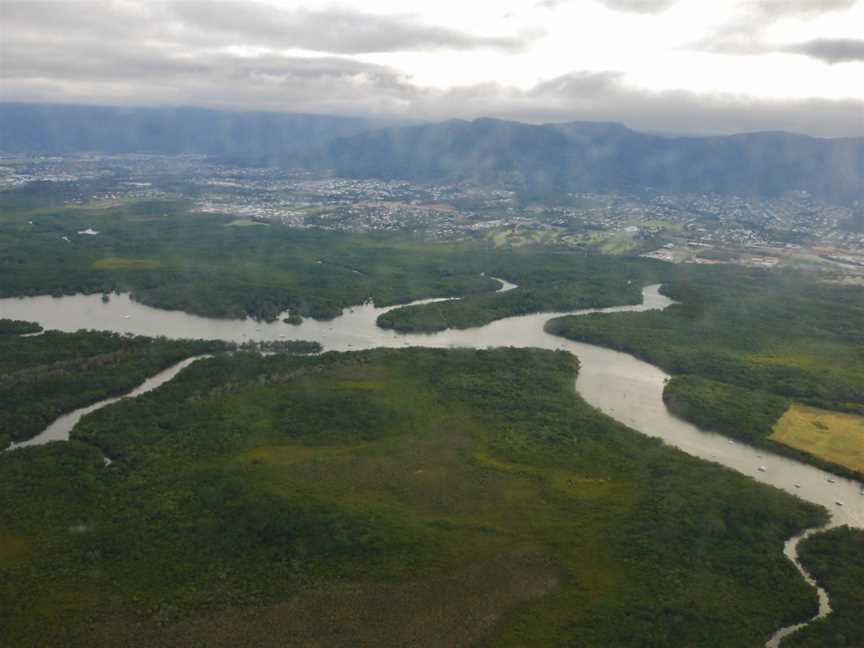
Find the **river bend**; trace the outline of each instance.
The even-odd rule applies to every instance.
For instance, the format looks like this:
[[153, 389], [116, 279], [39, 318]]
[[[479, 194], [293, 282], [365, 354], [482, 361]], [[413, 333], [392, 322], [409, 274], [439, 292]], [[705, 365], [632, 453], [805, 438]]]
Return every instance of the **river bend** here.
[[[305, 320], [300, 324], [207, 318], [176, 311], [167, 311], [140, 304], [125, 294], [112, 296], [110, 302], [103, 302], [99, 295], [0, 299], [0, 317], [35, 321], [47, 329], [70, 331], [92, 329], [174, 338], [196, 338], [235, 341], [292, 339], [318, 341], [325, 350], [346, 351], [383, 347], [396, 348], [412, 346], [442, 348], [455, 347], [484, 348], [508, 346], [566, 350], [577, 356], [581, 362], [575, 389], [590, 404], [629, 427], [707, 461], [717, 463], [828, 509], [832, 517], [828, 526], [847, 525], [864, 529], [864, 492], [860, 483], [773, 453], [729, 440], [726, 436], [703, 431], [669, 413], [661, 396], [669, 374], [628, 354], [552, 336], [542, 329], [551, 317], [594, 313], [633, 312], [665, 308], [673, 302], [659, 293], [659, 284], [643, 288], [643, 302], [637, 305], [510, 317], [480, 327], [427, 334], [403, 334], [377, 327], [377, 316], [396, 307], [378, 308], [369, 303], [346, 309], [342, 315], [330, 321]], [[37, 437], [19, 445], [30, 445], [66, 438], [82, 415], [119, 399], [111, 399], [63, 416]], [[168, 381], [194, 358], [165, 370], [128, 395], [135, 396]], [[797, 561], [797, 537], [788, 541], [785, 552], [806, 578], [810, 578]], [[780, 630], [767, 645], [771, 648], [798, 626]], [[830, 612], [825, 594], [820, 590], [820, 615]], [[501, 280], [503, 291], [516, 286]]]

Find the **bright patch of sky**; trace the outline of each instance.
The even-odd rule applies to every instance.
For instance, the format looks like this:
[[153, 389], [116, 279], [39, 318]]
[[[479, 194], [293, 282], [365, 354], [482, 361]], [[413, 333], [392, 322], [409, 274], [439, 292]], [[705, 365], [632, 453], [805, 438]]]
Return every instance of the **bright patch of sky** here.
[[[363, 12], [409, 16], [417, 22], [447, 27], [476, 35], [524, 38], [524, 49], [511, 51], [480, 48], [468, 51], [437, 50], [401, 51], [358, 54], [357, 59], [394, 68], [406, 74], [413, 83], [440, 89], [491, 82], [527, 89], [540, 82], [579, 70], [596, 72], [612, 70], [624, 73], [624, 80], [636, 87], [659, 91], [676, 89], [771, 98], [808, 98], [838, 99], [864, 97], [864, 62], [831, 65], [786, 52], [700, 52], [696, 46], [737, 20], [766, 44], [782, 45], [815, 39], [861, 38], [864, 34], [864, 2], [826, 13], [750, 15], [749, 8], [759, 3], [746, 1], [682, 0], [654, 14], [612, 9], [595, 0], [481, 2], [365, 0]], [[310, 3], [270, 0], [281, 7], [310, 8]], [[788, 1], [790, 11], [797, 2]]]
[[0, 0], [0, 100], [178, 105], [438, 119], [490, 116], [536, 121], [615, 118], [635, 127], [663, 130], [697, 129], [709, 132], [783, 128], [830, 136], [864, 134], [864, 0], [366, 0], [354, 3], [301, 0]]

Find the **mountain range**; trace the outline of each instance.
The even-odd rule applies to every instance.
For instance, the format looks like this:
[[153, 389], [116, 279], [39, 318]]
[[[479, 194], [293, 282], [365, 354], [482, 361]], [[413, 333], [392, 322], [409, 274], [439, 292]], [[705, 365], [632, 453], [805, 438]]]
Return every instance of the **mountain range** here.
[[836, 203], [864, 199], [864, 138], [823, 139], [782, 132], [762, 132], [723, 136], [667, 136], [637, 132], [617, 123], [581, 122], [536, 125], [488, 118], [408, 125], [374, 119], [292, 114], [220, 111], [192, 108], [127, 108], [0, 103], [0, 151], [50, 154], [89, 151], [116, 153], [144, 152], [165, 154], [194, 153], [235, 158], [250, 163], [302, 166], [334, 171], [338, 176], [436, 182], [470, 181], [509, 186], [531, 196], [564, 192], [653, 191], [665, 193], [711, 193], [769, 197], [800, 189]]
[[822, 139], [781, 132], [766, 132], [714, 137], [670, 137], [636, 132], [619, 124], [584, 122], [536, 125], [489, 119], [477, 119], [372, 131], [334, 140], [328, 145], [329, 161], [339, 175], [433, 181], [471, 180], [514, 185], [533, 195], [559, 191], [634, 191], [651, 190], [667, 193], [715, 193], [748, 196], [772, 196], [799, 189], [820, 197], [843, 201], [864, 197], [864, 138]]
[[0, 151], [14, 153], [65, 154], [76, 152], [178, 154], [204, 154], [214, 156], [239, 156], [264, 163], [289, 161], [293, 156], [320, 155], [319, 146], [333, 139], [391, 125], [393, 121], [305, 114], [224, 111], [196, 108], [156, 108], [7, 103], [0, 105]]

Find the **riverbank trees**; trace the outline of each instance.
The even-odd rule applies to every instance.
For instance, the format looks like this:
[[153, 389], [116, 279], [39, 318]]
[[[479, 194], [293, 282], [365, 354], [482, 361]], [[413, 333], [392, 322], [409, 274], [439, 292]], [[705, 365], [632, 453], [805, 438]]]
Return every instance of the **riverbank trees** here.
[[19, 335], [37, 333], [41, 331], [42, 327], [36, 323], [19, 320], [0, 318], [0, 336], [7, 335]]
[[841, 527], [811, 536], [799, 546], [799, 555], [802, 563], [828, 593], [831, 601], [832, 612], [828, 617], [815, 621], [783, 642], [784, 648], [852, 648], [862, 646], [862, 616], [864, 609], [864, 530]]
[[48, 331], [40, 335], [30, 337], [0, 336], [0, 448], [5, 448], [11, 442], [20, 442], [34, 436], [59, 416], [70, 411], [131, 390], [150, 376], [188, 357], [233, 349], [234, 344], [217, 341], [179, 340], [123, 335], [109, 332], [81, 331], [74, 333]]
[[660, 290], [679, 302], [662, 311], [602, 314], [552, 319], [546, 325], [546, 332], [627, 352], [657, 365], [673, 375], [666, 392], [666, 400], [677, 413], [702, 426], [755, 442], [770, 435], [773, 420], [780, 419], [784, 399], [842, 412], [864, 414], [864, 288], [824, 284], [797, 273], [761, 272], [713, 268], [687, 270], [687, 279], [672, 279]]

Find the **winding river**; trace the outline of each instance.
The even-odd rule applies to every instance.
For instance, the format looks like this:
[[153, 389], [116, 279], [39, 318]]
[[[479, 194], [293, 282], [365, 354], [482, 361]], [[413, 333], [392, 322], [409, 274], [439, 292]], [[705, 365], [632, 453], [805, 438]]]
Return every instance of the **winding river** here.
[[[643, 303], [638, 305], [511, 317], [474, 329], [444, 331], [432, 334], [402, 334], [376, 327], [377, 316], [393, 308], [377, 308], [370, 303], [346, 309], [340, 317], [326, 322], [307, 319], [300, 325], [206, 318], [177, 311], [160, 310], [132, 301], [128, 295], [115, 295], [105, 304], [99, 295], [0, 299], [0, 317], [35, 321], [47, 329], [73, 331], [84, 328], [174, 338], [197, 338], [235, 341], [293, 339], [318, 341], [325, 350], [347, 351], [383, 347], [459, 347], [482, 348], [510, 346], [568, 350], [579, 358], [581, 364], [575, 388], [589, 404], [643, 434], [663, 439], [666, 443], [705, 460], [715, 462], [828, 509], [832, 516], [828, 527], [845, 524], [864, 529], [864, 493], [859, 483], [794, 460], [729, 440], [726, 436], [706, 432], [669, 414], [661, 396], [668, 375], [659, 369], [628, 354], [560, 338], [543, 332], [544, 322], [559, 315], [641, 311], [666, 308], [672, 301], [659, 293], [659, 284], [643, 288]], [[21, 446], [65, 439], [82, 415], [118, 400], [109, 399], [63, 416], [42, 433]], [[831, 612], [826, 593], [819, 589], [797, 560], [797, 543], [815, 529], [787, 541], [784, 552], [819, 593], [821, 617]], [[195, 359], [189, 359], [152, 377], [127, 396], [134, 396], [164, 384]], [[779, 630], [766, 645], [774, 648], [801, 624]], [[501, 280], [501, 291], [517, 287]]]

